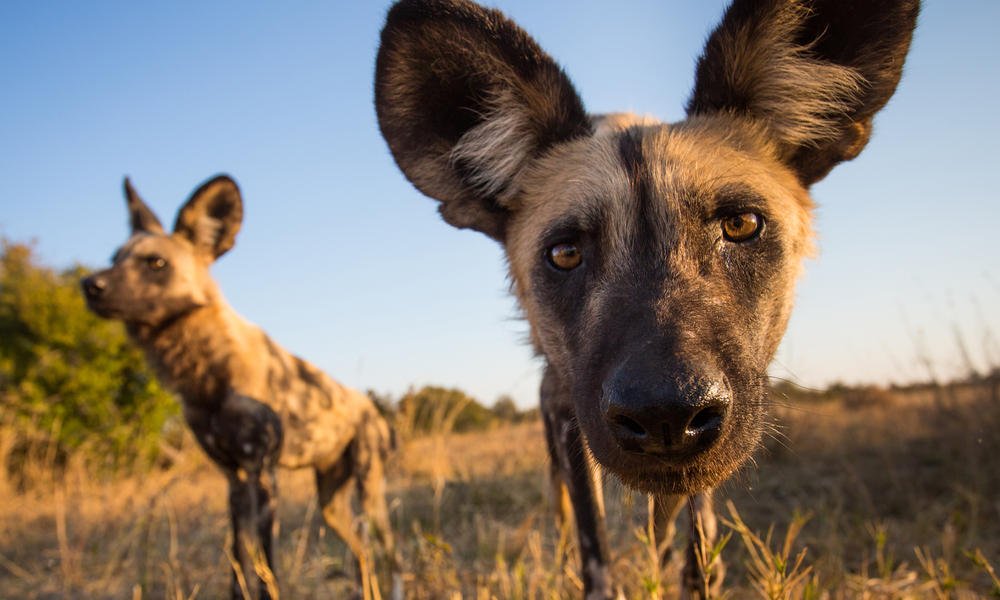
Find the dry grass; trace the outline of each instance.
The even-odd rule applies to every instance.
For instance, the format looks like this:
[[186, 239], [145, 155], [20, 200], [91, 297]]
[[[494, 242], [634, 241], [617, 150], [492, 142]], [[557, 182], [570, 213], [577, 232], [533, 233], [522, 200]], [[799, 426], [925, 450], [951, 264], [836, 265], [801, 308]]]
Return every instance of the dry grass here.
[[[945, 392], [857, 396], [802, 402], [777, 410], [780, 428], [757, 458], [758, 468], [744, 471], [720, 493], [737, 508], [723, 511], [724, 531], [732, 535], [722, 554], [728, 565], [727, 598], [933, 598], [1000, 597], [1000, 449], [1000, 404], [989, 389], [954, 388]], [[0, 476], [0, 598], [220, 598], [228, 593], [226, 492], [223, 480], [197, 449], [188, 445], [167, 470], [97, 481], [71, 459], [58, 483], [42, 458], [28, 466], [32, 480], [46, 482], [19, 492], [11, 480]], [[390, 478], [393, 515], [407, 569], [407, 591], [410, 598], [559, 598], [580, 596], [572, 536], [555, 524], [540, 425], [530, 424], [478, 434], [439, 434], [406, 440]], [[309, 472], [283, 472], [280, 476], [280, 524], [277, 573], [283, 598], [341, 598], [350, 585], [346, 550], [319, 522]], [[608, 501], [615, 576], [628, 598], [675, 598], [677, 565], [660, 574], [647, 536], [646, 502], [609, 482]], [[0, 459], [9, 450], [0, 431]]]

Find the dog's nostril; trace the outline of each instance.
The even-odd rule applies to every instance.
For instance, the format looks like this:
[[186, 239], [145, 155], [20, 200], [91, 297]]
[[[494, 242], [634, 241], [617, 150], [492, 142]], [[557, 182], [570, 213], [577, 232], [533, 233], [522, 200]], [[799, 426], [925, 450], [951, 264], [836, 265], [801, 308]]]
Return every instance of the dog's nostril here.
[[85, 294], [92, 297], [98, 296], [106, 289], [106, 283], [103, 279], [97, 278], [88, 278], [82, 281]]
[[646, 429], [636, 421], [624, 415], [617, 415], [611, 420], [618, 426], [637, 436], [643, 436], [647, 434]]
[[687, 426], [685, 433], [690, 435], [694, 435], [720, 428], [724, 418], [724, 411], [719, 407], [711, 406], [703, 409], [698, 412], [692, 417]]

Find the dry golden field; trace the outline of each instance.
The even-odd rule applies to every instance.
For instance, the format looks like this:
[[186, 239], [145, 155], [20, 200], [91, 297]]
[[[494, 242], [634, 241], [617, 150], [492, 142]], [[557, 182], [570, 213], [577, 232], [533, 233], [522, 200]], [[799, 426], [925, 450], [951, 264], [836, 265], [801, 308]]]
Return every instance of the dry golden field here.
[[[717, 502], [731, 536], [722, 553], [728, 565], [725, 598], [1000, 598], [1000, 582], [992, 569], [1000, 567], [1000, 404], [996, 383], [911, 392], [858, 391], [837, 395], [775, 398], [774, 426], [757, 458], [721, 491]], [[56, 469], [41, 458], [25, 467], [36, 484], [22, 490], [8, 473], [0, 481], [0, 599], [221, 598], [228, 594], [226, 490], [223, 479], [189, 440], [166, 468], [146, 474], [97, 479], [71, 460], [57, 482]], [[572, 536], [555, 522], [540, 425], [532, 423], [472, 434], [447, 433], [404, 440], [391, 474], [390, 489], [394, 523], [402, 542], [409, 598], [579, 598]], [[346, 550], [319, 522], [309, 472], [281, 472], [278, 574], [282, 598], [342, 598], [350, 582]], [[609, 522], [615, 577], [626, 598], [675, 598], [677, 573], [659, 573], [645, 541], [645, 500], [607, 482]], [[9, 449], [0, 430], [0, 459]]]

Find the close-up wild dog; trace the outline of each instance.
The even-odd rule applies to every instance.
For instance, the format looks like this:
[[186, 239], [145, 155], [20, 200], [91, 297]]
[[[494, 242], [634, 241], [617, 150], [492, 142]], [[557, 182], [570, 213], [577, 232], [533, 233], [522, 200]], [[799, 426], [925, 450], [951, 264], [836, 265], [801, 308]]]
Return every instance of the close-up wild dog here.
[[[221, 175], [202, 184], [179, 211], [173, 233], [168, 233], [126, 178], [125, 191], [132, 235], [114, 254], [112, 266], [81, 280], [88, 307], [100, 316], [123, 321], [129, 336], [143, 351], [163, 383], [181, 397], [184, 417], [202, 448], [227, 477], [233, 537], [234, 572], [231, 597], [271, 598], [276, 590], [272, 546], [276, 497], [275, 467], [313, 468], [324, 521], [345, 541], [355, 558], [359, 593], [372, 598], [374, 581], [368, 531], [373, 528], [394, 571], [396, 556], [385, 496], [385, 461], [394, 443], [390, 427], [367, 396], [341, 385], [308, 362], [286, 351], [229, 307], [210, 273], [210, 265], [233, 246], [244, 216], [240, 191], [233, 180]], [[356, 516], [350, 502], [357, 491], [363, 515]], [[400, 596], [399, 580], [394, 572], [394, 597]], [[261, 573], [260, 555], [271, 573]]]
[[449, 225], [480, 231], [501, 244], [508, 260], [512, 290], [530, 326], [532, 347], [546, 360], [540, 400], [554, 477], [570, 496], [578, 533], [585, 597], [612, 598], [600, 489], [590, 471], [593, 462], [631, 488], [651, 494], [662, 560], [668, 560], [673, 520], [686, 503], [693, 523], [683, 586], [695, 597], [711, 594], [724, 575], [721, 561], [695, 560], [698, 548], [712, 547], [716, 532], [710, 492], [745, 462], [758, 445], [768, 420], [768, 368], [786, 327], [803, 261], [813, 250], [811, 187], [840, 162], [855, 158], [870, 140], [873, 118], [897, 88], [919, 9], [918, 0], [734, 0], [706, 42], [682, 122], [665, 123], [629, 114], [588, 115], [568, 77], [531, 37], [503, 14], [465, 0], [401, 0], [390, 9], [381, 36], [375, 75], [375, 102], [380, 128], [400, 169], [419, 190], [440, 202], [440, 214]]

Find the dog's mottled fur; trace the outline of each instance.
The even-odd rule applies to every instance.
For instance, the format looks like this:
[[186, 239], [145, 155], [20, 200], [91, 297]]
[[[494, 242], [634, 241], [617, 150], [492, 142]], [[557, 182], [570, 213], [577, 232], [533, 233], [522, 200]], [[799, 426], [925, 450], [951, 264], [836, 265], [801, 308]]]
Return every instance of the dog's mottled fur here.
[[[252, 597], [269, 598], [267, 585], [256, 577], [252, 554], [260, 549], [272, 569], [271, 542], [276, 493], [273, 467], [314, 468], [324, 519], [349, 546], [357, 560], [360, 589], [369, 592], [371, 562], [366, 532], [369, 526], [375, 529], [391, 562], [396, 558], [385, 498], [384, 462], [393, 442], [390, 428], [367, 396], [339, 384], [311, 364], [281, 348], [260, 329], [244, 320], [227, 304], [209, 271], [210, 264], [232, 247], [242, 220], [242, 199], [234, 180], [221, 175], [201, 185], [179, 212], [173, 234], [168, 234], [127, 180], [124, 186], [133, 233], [113, 257], [113, 266], [83, 279], [82, 285], [89, 307], [100, 316], [123, 320], [130, 338], [142, 348], [163, 383], [182, 397], [184, 417], [201, 446], [226, 475], [230, 485], [230, 505], [234, 535], [233, 552]], [[357, 519], [351, 507], [351, 497], [357, 489], [365, 518]], [[243, 597], [243, 587], [234, 573], [232, 596]]]
[[[918, 0], [735, 0], [705, 44], [684, 121], [668, 124], [624, 114], [590, 116], [563, 71], [526, 33], [500, 13], [465, 0], [401, 0], [389, 10], [376, 63], [375, 101], [380, 127], [399, 167], [417, 188], [439, 201], [442, 217], [453, 226], [479, 230], [504, 245], [513, 289], [531, 328], [532, 345], [547, 360], [540, 396], [555, 476], [568, 489], [577, 522], [587, 598], [612, 596], [599, 490], [593, 484], [588, 456], [628, 485], [655, 496], [657, 530], [666, 548], [673, 518], [688, 499], [697, 528], [691, 544], [710, 544], [716, 533], [710, 491], [738, 468], [758, 445], [766, 417], [768, 367], [786, 327], [802, 262], [812, 249], [810, 186], [837, 164], [855, 157], [869, 141], [873, 115], [885, 105], [897, 86], [919, 9]], [[721, 563], [702, 573], [690, 558], [685, 587], [696, 596], [722, 580]]]

